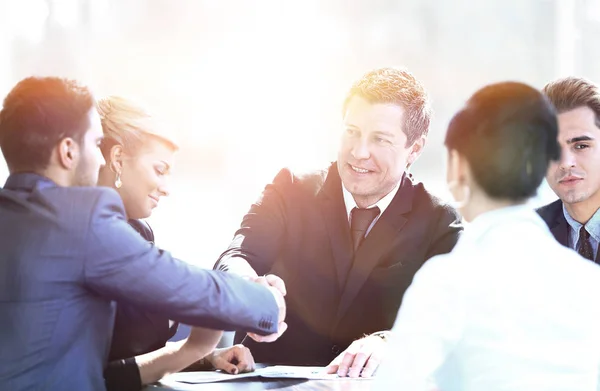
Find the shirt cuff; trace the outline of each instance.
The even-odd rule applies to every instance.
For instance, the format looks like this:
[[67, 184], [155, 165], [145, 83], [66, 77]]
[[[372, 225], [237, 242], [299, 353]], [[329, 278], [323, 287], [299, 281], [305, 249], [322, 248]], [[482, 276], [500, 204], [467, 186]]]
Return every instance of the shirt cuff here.
[[138, 391], [142, 388], [140, 372], [134, 357], [110, 362], [104, 372], [105, 384], [108, 391]]
[[385, 341], [387, 342], [391, 336], [392, 335], [391, 331], [386, 330], [384, 331], [380, 331], [370, 334], [370, 336], [374, 336], [379, 337]]

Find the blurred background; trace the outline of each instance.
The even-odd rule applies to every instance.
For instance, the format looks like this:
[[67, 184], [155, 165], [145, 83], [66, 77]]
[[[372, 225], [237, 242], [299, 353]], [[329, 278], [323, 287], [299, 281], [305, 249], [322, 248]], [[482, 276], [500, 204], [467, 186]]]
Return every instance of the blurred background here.
[[[450, 117], [476, 89], [490, 82], [510, 79], [526, 82], [540, 88], [547, 82], [560, 76], [579, 75], [600, 82], [600, 0], [395, 0], [254, 0], [0, 0], [0, 94], [3, 98], [18, 80], [31, 75], [56, 75], [79, 79], [92, 87], [97, 96], [113, 94], [134, 98], [170, 125], [169, 130], [182, 146], [172, 177], [172, 193], [150, 219], [159, 245], [188, 261], [209, 268], [227, 246], [243, 216], [263, 188], [284, 165], [298, 170], [319, 169], [334, 161], [341, 128], [341, 104], [351, 83], [372, 67], [405, 66], [423, 82], [433, 98], [435, 115], [426, 149], [411, 171], [437, 195], [448, 198], [445, 186], [445, 152], [441, 142]], [[544, 185], [532, 204], [541, 205], [556, 198]], [[3, 160], [0, 164], [0, 183], [4, 184], [7, 174]]]

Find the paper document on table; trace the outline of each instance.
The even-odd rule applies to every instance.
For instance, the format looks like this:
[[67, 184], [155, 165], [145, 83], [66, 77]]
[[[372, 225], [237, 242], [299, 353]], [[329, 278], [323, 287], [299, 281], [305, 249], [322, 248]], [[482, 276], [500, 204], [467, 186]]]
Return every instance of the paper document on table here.
[[180, 372], [169, 375], [161, 379], [161, 383], [166, 383], [176, 382], [194, 384], [209, 383], [225, 381], [238, 379], [248, 377], [255, 377], [259, 376], [255, 372], [243, 373], [234, 375], [219, 371], [200, 371], [196, 372]]
[[[348, 377], [340, 377], [336, 374], [328, 374], [325, 367], [290, 366], [272, 366], [270, 367], [266, 367], [258, 370], [261, 377], [272, 378], [293, 378], [317, 380], [348, 380]], [[361, 379], [364, 380], [368, 378], [356, 378], [357, 380]]]
[[[233, 375], [218, 371], [184, 372], [172, 374], [164, 378], [161, 382], [176, 382], [194, 384], [218, 382], [239, 379], [249, 377], [278, 378], [289, 378], [319, 380], [348, 380], [347, 376], [343, 378], [337, 376], [337, 374], [327, 374], [325, 367], [289, 366], [272, 366], [257, 369], [253, 372], [239, 374]], [[370, 378], [357, 378], [354, 380], [367, 380]]]

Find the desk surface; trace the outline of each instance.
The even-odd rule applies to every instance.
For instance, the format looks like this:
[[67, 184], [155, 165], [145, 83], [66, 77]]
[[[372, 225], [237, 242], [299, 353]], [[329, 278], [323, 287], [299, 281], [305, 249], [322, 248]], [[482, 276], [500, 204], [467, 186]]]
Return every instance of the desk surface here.
[[198, 384], [190, 384], [178, 383], [182, 386], [173, 387], [164, 385], [152, 385], [145, 388], [144, 391], [227, 391], [238, 390], [245, 391], [268, 390], [303, 391], [313, 390], [356, 391], [372, 391], [373, 380], [316, 380], [294, 379], [268, 379], [253, 377], [221, 382]]

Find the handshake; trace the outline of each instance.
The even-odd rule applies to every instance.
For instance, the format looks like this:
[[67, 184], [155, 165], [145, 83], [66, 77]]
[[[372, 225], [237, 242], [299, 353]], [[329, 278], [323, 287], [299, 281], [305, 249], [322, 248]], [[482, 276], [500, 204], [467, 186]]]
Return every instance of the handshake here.
[[269, 275], [261, 276], [247, 277], [249, 280], [264, 286], [270, 290], [274, 297], [279, 309], [278, 328], [278, 332], [276, 333], [265, 336], [261, 336], [253, 333], [248, 333], [249, 337], [258, 342], [272, 342], [276, 340], [286, 331], [288, 326], [285, 322], [286, 310], [286, 304], [284, 298], [286, 294], [286, 289], [284, 281], [279, 277], [270, 273]]

